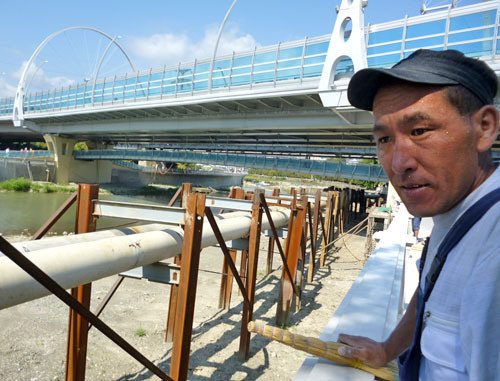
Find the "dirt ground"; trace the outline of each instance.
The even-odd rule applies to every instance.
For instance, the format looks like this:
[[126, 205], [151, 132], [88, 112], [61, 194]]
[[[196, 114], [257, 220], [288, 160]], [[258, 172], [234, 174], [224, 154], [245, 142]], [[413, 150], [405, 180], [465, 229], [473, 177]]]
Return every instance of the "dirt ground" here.
[[[219, 248], [207, 248], [202, 251], [198, 282], [191, 350], [189, 380], [291, 380], [307, 355], [291, 348], [264, 338], [252, 335], [249, 360], [243, 362], [238, 359], [238, 351], [241, 322], [242, 297], [238, 295], [236, 282], [234, 282], [230, 311], [218, 310], [220, 278], [223, 256]], [[0, 380], [18, 381], [33, 380], [64, 380], [68, 308], [55, 297], [50, 296], [0, 311]], [[171, 345], [164, 341], [169, 294], [169, 286], [140, 280], [126, 279], [101, 316], [104, 321], [168, 374], [170, 365]], [[365, 243], [364, 232], [347, 237], [347, 247], [335, 247], [327, 257], [326, 266], [317, 270], [313, 282], [305, 285], [303, 293], [302, 309], [291, 317], [290, 331], [315, 337], [319, 336], [362, 268], [362, 263], [352, 256], [362, 257]], [[89, 334], [86, 380], [153, 380], [159, 379], [93, 327]], [[265, 276], [265, 260], [267, 248], [267, 238], [262, 237], [254, 318], [274, 325], [281, 270], [281, 261], [277, 252], [274, 257], [273, 272]], [[99, 304], [117, 277], [110, 277], [92, 283], [92, 311]]]

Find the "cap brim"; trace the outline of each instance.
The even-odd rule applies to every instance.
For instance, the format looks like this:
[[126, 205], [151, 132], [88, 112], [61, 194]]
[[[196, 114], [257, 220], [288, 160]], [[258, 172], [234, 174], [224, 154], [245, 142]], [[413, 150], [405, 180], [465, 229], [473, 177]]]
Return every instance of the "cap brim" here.
[[398, 67], [390, 69], [382, 68], [373, 68], [363, 69], [354, 74], [349, 83], [348, 90], [348, 100], [354, 107], [365, 110], [372, 111], [374, 98], [377, 92], [390, 78], [397, 79], [408, 82], [416, 83], [440, 85], [455, 85], [459, 83], [451, 78], [442, 77], [444, 76], [422, 71], [416, 71], [414, 67], [410, 71]]

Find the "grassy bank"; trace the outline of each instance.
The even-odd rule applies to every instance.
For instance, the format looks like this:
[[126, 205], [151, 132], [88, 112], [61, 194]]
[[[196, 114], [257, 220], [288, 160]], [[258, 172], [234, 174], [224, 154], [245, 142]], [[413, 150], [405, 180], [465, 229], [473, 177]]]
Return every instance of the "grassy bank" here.
[[35, 182], [25, 178], [15, 178], [0, 183], [0, 190], [7, 191], [27, 192], [52, 193], [71, 193], [77, 191], [77, 186], [68, 184], [58, 184], [43, 182]]

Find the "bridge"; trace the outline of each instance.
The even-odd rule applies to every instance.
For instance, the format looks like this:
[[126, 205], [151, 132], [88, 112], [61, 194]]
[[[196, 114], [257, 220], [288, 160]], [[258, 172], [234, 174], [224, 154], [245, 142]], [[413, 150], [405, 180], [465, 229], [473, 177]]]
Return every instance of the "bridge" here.
[[[245, 52], [211, 58], [101, 79], [94, 84], [85, 82], [66, 88], [48, 90], [0, 100], [0, 134], [7, 135], [28, 130], [44, 137], [62, 167], [71, 168], [72, 147], [76, 141], [87, 141], [91, 149], [110, 149], [117, 146], [134, 147], [138, 150], [149, 147], [165, 151], [164, 157], [182, 157], [174, 152], [207, 151], [206, 157], [216, 158], [210, 152], [233, 152], [234, 162], [227, 165], [251, 161], [255, 153], [276, 157], [282, 155], [302, 161], [296, 168], [311, 171], [310, 157], [342, 157], [375, 158], [371, 113], [353, 108], [347, 101], [346, 92], [348, 81], [354, 72], [366, 67], [388, 67], [420, 48], [442, 49], [456, 49], [486, 62], [500, 74], [498, 34], [499, 26], [499, 1], [488, 1], [402, 19], [380, 24], [364, 26], [365, 1], [360, 0], [342, 1], [332, 34], [274, 45]], [[101, 153], [78, 153], [74, 158], [100, 160], [107, 158]], [[350, 173], [355, 179], [377, 170], [363, 168], [361, 172]], [[494, 157], [500, 158], [500, 139], [493, 146]], [[128, 157], [121, 155], [121, 159], [131, 159], [138, 154], [127, 149]], [[71, 174], [60, 171], [59, 181], [64, 181]], [[336, 166], [330, 175], [334, 176], [339, 172]]]

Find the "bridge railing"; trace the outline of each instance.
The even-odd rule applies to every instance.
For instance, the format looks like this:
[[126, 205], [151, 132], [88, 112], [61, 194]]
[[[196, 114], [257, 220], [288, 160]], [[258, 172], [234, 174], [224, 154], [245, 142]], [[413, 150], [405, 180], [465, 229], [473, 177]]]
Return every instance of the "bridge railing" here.
[[445, 11], [403, 19], [387, 23], [369, 26], [365, 29], [367, 40], [367, 59], [369, 67], [384, 67], [391, 66], [403, 58], [407, 57], [416, 50], [422, 48], [437, 50], [453, 49], [458, 50], [471, 57], [487, 57], [500, 54], [498, 35], [499, 22], [498, 1], [489, 1], [464, 7], [453, 8]]
[[49, 151], [11, 151], [13, 150], [7, 151], [2, 151], [4, 150], [0, 151], [0, 158], [17, 158], [21, 159], [28, 158], [49, 158], [54, 157], [54, 153]]
[[[24, 113], [33, 114], [80, 108], [168, 99], [238, 89], [250, 89], [261, 86], [275, 86], [287, 83], [300, 87], [305, 80], [320, 78], [329, 45], [330, 35], [318, 37], [256, 49], [251, 52], [241, 53], [218, 57], [214, 62], [211, 87], [209, 84], [211, 59], [196, 60], [192, 62], [134, 73], [123, 76], [106, 78], [97, 82], [94, 89], [92, 83], [81, 83], [73, 86], [28, 94], [24, 100]], [[420, 48], [440, 50], [457, 49], [472, 57], [490, 57], [500, 54], [498, 1], [490, 1], [477, 4], [365, 27], [367, 46], [367, 62], [369, 67], [379, 67], [390, 66]], [[0, 116], [12, 114], [14, 98], [0, 99]], [[336, 74], [353, 72], [352, 61], [345, 59], [336, 66]], [[317, 80], [312, 84], [317, 87]]]
[[199, 164], [216, 164], [237, 167], [260, 169], [266, 169], [340, 178], [382, 182], [386, 182], [387, 178], [381, 166], [368, 164], [356, 164], [352, 165], [341, 162], [301, 159], [283, 156], [213, 152], [208, 152], [157, 150], [90, 150], [88, 151], [73, 151], [73, 158], [83, 160], [137, 160], [192, 163]]
[[[117, 77], [106, 78], [97, 82], [95, 86], [89, 82], [64, 88], [32, 93], [25, 96], [24, 105], [24, 112], [28, 114], [106, 105], [171, 98], [209, 92], [209, 79], [211, 60], [207, 58], [177, 65], [144, 71]], [[302, 82], [310, 78], [316, 78], [321, 75], [329, 43], [330, 36], [323, 36], [257, 49], [251, 52], [218, 57], [214, 62], [211, 91], [216, 92], [222, 89], [226, 91], [236, 88], [250, 88], [264, 84], [274, 86], [279, 82]], [[12, 113], [13, 99], [0, 100], [0, 115]]]

